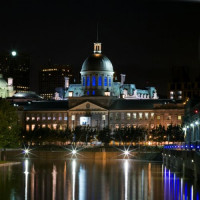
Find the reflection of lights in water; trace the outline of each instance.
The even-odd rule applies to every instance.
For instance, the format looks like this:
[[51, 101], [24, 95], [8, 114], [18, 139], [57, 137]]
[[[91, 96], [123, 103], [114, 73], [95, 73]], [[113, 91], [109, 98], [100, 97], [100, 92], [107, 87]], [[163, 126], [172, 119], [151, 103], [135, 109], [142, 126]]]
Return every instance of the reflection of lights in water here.
[[85, 190], [87, 186], [86, 185], [86, 170], [81, 167], [80, 166], [79, 177], [79, 200], [85, 200], [86, 198], [86, 190]]
[[53, 165], [52, 178], [52, 200], [56, 199], [56, 178], [57, 172], [56, 167], [57, 166]]
[[189, 199], [193, 200], [193, 184], [191, 187], [191, 198]]
[[164, 195], [166, 198], [167, 199], [186, 199], [188, 200], [199, 199], [198, 191], [194, 197], [194, 186], [192, 185], [188, 185], [188, 183], [186, 182], [184, 182], [183, 178], [179, 178], [175, 173], [169, 172], [171, 171], [165, 168], [164, 177]]
[[128, 198], [128, 171], [129, 165], [128, 160], [125, 160], [124, 164], [124, 168], [125, 180], [125, 200], [129, 199]]
[[28, 171], [28, 166], [29, 162], [26, 158], [25, 163], [25, 172], [24, 170], [25, 178], [25, 200], [29, 199], [28, 198], [28, 176], [29, 172]]
[[72, 200], [75, 200], [75, 185], [76, 171], [76, 161], [77, 160], [73, 159], [72, 164]]

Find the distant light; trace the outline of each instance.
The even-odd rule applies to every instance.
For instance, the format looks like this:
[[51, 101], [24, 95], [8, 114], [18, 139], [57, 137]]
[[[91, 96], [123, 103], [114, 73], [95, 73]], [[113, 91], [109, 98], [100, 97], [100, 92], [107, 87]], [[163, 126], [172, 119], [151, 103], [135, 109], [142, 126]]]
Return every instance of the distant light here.
[[30, 152], [30, 150], [29, 149], [25, 149], [24, 152], [24, 154], [29, 154]]
[[195, 125], [192, 123], [189, 125], [192, 127]]
[[16, 56], [17, 54], [17, 52], [15, 51], [13, 51], [11, 52], [12, 56]]
[[197, 125], [200, 123], [197, 121], [194, 123]]
[[72, 154], [74, 155], [78, 152], [75, 150], [76, 149], [72, 150]]

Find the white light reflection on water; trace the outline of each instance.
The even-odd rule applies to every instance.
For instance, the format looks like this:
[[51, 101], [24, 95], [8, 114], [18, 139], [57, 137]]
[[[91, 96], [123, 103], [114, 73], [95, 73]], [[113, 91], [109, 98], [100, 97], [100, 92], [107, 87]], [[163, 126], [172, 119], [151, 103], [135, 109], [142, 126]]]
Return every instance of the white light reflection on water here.
[[56, 199], [56, 182], [57, 170], [55, 165], [53, 165], [52, 178], [52, 198], [53, 200]]
[[124, 164], [124, 168], [125, 180], [125, 200], [129, 199], [128, 198], [128, 175], [129, 165], [128, 160], [125, 160]]
[[86, 200], [86, 190], [85, 190], [87, 186], [86, 183], [86, 171], [81, 165], [79, 173], [79, 200]]
[[75, 187], [76, 173], [76, 161], [74, 158], [72, 161], [72, 200], [75, 200]]
[[24, 170], [25, 178], [25, 200], [29, 199], [28, 198], [28, 174], [29, 174], [28, 170], [29, 162], [27, 158], [25, 161], [25, 172]]

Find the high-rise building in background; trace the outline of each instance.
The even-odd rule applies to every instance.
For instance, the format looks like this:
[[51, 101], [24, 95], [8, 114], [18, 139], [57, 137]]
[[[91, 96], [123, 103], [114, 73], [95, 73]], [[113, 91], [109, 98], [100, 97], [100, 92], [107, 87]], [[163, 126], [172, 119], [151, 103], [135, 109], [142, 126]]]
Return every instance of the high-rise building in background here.
[[197, 77], [196, 79], [190, 79], [189, 74], [190, 74], [189, 67], [185, 67], [181, 66], [183, 67], [173, 67], [171, 71], [171, 80], [168, 84], [168, 97], [171, 99], [181, 99], [185, 100], [188, 98], [196, 98], [200, 97], [200, 78]]
[[0, 74], [4, 74], [3, 75], [5, 79], [12, 78], [13, 80], [13, 85], [16, 92], [25, 92], [30, 90], [30, 55], [15, 51], [13, 51], [8, 53], [9, 52], [0, 53]]
[[55, 95], [55, 89], [57, 88], [61, 88], [65, 87], [66, 78], [68, 78], [70, 83], [74, 82], [74, 77], [72, 71], [72, 69], [70, 65], [59, 65], [53, 64], [45, 66], [44, 66], [40, 69], [39, 76], [39, 95], [46, 99], [50, 99], [54, 97]]

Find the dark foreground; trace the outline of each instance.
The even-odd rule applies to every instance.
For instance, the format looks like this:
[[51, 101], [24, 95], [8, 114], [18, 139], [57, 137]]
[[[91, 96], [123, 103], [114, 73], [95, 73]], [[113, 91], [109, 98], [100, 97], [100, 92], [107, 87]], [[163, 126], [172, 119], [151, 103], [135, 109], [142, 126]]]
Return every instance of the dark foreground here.
[[124, 159], [120, 160], [81, 160], [77, 159], [57, 160], [45, 160], [34, 158], [36, 159], [24, 159], [21, 164], [0, 168], [0, 189], [1, 199], [7, 200], [8, 199], [38, 199], [42, 200], [51, 199], [82, 200], [99, 199], [113, 199], [117, 200], [130, 199], [144, 200], [148, 199], [157, 200], [166, 199], [164, 200], [179, 199], [199, 199], [199, 187], [191, 180], [183, 178], [179, 173], [173, 173], [160, 163], [154, 163]]

